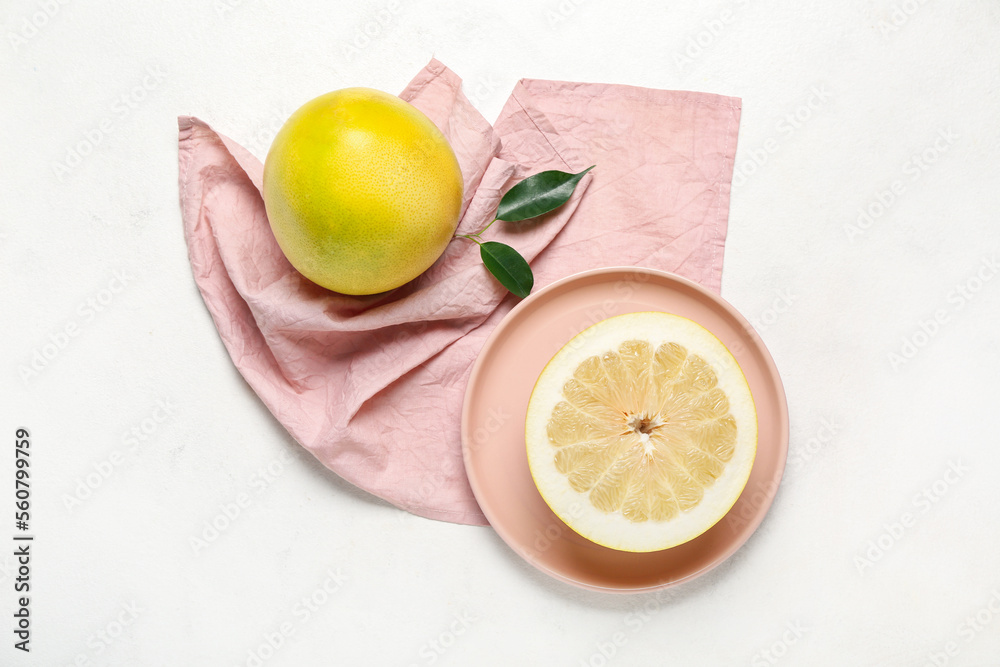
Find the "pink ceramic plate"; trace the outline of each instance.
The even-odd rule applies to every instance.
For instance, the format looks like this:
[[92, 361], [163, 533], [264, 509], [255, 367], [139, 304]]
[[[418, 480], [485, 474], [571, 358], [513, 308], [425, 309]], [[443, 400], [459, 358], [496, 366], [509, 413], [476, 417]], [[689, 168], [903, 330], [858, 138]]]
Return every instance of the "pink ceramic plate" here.
[[[733, 554], [761, 523], [776, 493], [786, 459], [789, 431], [786, 398], [775, 364], [753, 327], [727, 302], [691, 281], [669, 273], [629, 267], [591, 270], [560, 280], [530, 296], [512, 310], [490, 336], [472, 370], [463, 409], [462, 434], [465, 465], [475, 496], [494, 529], [514, 551], [540, 570], [566, 582], [589, 589], [611, 592], [648, 591], [672, 586], [707, 572]], [[628, 553], [605, 548], [580, 537], [557, 518], [539, 496], [528, 470], [524, 439], [524, 425], [527, 404], [536, 379], [552, 356], [575, 335], [595, 322], [618, 314], [649, 310], [669, 312], [692, 319], [714, 333], [728, 347], [743, 369], [757, 406], [759, 439], [755, 463], [745, 491], [724, 519], [693, 541], [658, 553]]]

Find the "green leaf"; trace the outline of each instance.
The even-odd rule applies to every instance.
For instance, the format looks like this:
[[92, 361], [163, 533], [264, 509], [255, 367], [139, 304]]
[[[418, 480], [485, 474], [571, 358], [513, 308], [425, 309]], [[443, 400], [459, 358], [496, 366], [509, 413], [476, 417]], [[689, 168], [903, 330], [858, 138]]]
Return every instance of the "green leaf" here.
[[531, 291], [533, 284], [533, 274], [526, 260], [513, 248], [503, 243], [492, 241], [480, 243], [480, 249], [482, 260], [487, 269], [495, 276], [500, 283], [512, 293], [521, 298], [526, 297]]
[[582, 177], [594, 167], [592, 166], [577, 174], [553, 170], [541, 172], [525, 179], [515, 185], [504, 195], [500, 201], [496, 218], [503, 221], [514, 222], [536, 217], [560, 207], [569, 199]]

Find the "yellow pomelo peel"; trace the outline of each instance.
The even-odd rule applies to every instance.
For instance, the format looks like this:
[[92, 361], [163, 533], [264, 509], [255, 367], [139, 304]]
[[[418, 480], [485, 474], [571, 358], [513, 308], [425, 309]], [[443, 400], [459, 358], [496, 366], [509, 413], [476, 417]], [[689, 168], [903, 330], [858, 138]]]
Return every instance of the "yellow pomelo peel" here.
[[375, 294], [399, 287], [426, 271], [442, 254], [455, 232], [462, 204], [463, 180], [457, 159], [443, 134], [421, 111], [397, 97], [369, 88], [346, 88], [317, 97], [299, 108], [277, 133], [266, 159], [263, 177], [263, 193], [267, 214], [274, 236], [287, 259], [306, 278], [330, 290], [353, 295]]

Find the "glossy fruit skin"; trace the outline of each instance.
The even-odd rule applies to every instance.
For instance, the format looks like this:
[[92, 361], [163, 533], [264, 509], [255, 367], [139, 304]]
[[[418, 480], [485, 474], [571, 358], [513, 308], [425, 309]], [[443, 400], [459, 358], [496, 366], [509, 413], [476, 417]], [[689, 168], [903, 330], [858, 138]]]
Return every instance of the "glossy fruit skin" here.
[[330, 290], [351, 295], [377, 294], [399, 287], [423, 273], [439, 258], [454, 235], [462, 206], [463, 180], [458, 161], [448, 142], [431, 120], [410, 104], [394, 96], [368, 88], [346, 88], [317, 97], [296, 110], [279, 131], [264, 162], [263, 197], [272, 232], [289, 262], [306, 278]]

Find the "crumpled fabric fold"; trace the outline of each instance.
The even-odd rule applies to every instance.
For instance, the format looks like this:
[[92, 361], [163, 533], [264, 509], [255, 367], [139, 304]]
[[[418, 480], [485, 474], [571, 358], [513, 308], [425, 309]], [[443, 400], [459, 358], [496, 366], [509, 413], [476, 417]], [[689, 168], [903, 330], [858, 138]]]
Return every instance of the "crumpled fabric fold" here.
[[[424, 517], [464, 524], [486, 525], [465, 475], [460, 436], [461, 407], [471, 367], [490, 332], [518, 301], [488, 274], [473, 243], [456, 237], [433, 267], [411, 283], [388, 293], [366, 297], [339, 295], [307, 281], [288, 264], [270, 231], [261, 194], [263, 163], [247, 150], [196, 118], [181, 116], [179, 122], [179, 185], [183, 225], [195, 281], [234, 364], [268, 409], [303, 447], [341, 477], [405, 510]], [[463, 94], [460, 77], [433, 59], [399, 95], [428, 115], [450, 141], [461, 167], [466, 189], [458, 233], [476, 232], [491, 220], [502, 194], [518, 180], [547, 169], [577, 172], [595, 164], [566, 205], [528, 224], [495, 223], [484, 237], [514, 246], [531, 264], [537, 289], [573, 273], [603, 266], [642, 266], [677, 273], [719, 292], [741, 100], [714, 94], [646, 89], [632, 86], [521, 79], [492, 127]]]

